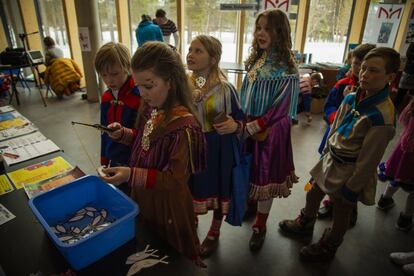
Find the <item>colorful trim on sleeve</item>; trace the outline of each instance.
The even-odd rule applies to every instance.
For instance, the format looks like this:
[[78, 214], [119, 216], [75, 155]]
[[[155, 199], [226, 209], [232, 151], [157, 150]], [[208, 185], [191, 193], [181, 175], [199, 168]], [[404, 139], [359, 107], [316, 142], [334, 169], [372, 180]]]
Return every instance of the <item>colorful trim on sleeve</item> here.
[[155, 187], [157, 171], [153, 169], [133, 168], [131, 168], [131, 175], [128, 182], [129, 186], [135, 185], [137, 186], [141, 186], [147, 189], [151, 189]]

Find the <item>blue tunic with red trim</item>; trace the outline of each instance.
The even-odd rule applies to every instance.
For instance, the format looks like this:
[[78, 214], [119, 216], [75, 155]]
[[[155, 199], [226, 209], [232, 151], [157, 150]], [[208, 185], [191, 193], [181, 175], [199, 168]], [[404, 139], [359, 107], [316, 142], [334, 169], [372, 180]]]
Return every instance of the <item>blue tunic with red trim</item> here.
[[[129, 128], [134, 128], [135, 121], [137, 116], [137, 111], [140, 104], [140, 94], [138, 89], [134, 84], [133, 76], [129, 76], [127, 80], [119, 91], [116, 99], [110, 88], [102, 94], [101, 106], [101, 124], [106, 126], [114, 122], [118, 122], [123, 126]], [[102, 133], [101, 140], [101, 165], [108, 165], [110, 159], [112, 165], [128, 164], [129, 159], [131, 152], [131, 147], [126, 145], [115, 142], [105, 133]]]

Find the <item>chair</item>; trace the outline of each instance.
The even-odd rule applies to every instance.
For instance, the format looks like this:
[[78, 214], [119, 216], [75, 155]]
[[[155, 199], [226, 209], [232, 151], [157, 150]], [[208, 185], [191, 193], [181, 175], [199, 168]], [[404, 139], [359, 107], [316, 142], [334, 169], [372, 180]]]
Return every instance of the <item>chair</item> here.
[[15, 76], [17, 77], [17, 81], [19, 81], [24, 89], [27, 88], [31, 93], [31, 90], [28, 84], [27, 83], [25, 78], [23, 74], [23, 69], [19, 68], [21, 69], [15, 69], [11, 71], [13, 76]]
[[45, 83], [44, 78], [44, 72], [41, 72], [40, 74], [39, 72], [40, 86], [42, 89], [44, 83], [46, 87], [46, 91], [45, 98], [49, 98], [48, 97], [50, 91], [52, 95], [55, 94], [50, 85]]
[[16, 77], [18, 82], [19, 80], [21, 84], [24, 89], [27, 88], [31, 93], [31, 89], [30, 87], [27, 83], [25, 78], [23, 74], [23, 72], [21, 68], [17, 69], [9, 70], [1, 70], [0, 72], [6, 74], [6, 75], [10, 75], [11, 73], [11, 77]]

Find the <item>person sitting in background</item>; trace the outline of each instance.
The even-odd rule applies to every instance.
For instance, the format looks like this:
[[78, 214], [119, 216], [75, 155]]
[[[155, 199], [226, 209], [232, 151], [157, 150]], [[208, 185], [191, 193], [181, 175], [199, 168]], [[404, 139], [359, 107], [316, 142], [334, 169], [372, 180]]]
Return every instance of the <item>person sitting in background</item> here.
[[83, 76], [81, 71], [79, 67], [73, 60], [66, 58], [53, 58], [50, 62], [46, 69], [44, 79], [45, 84], [50, 85], [51, 88], [55, 93], [59, 99], [62, 99], [64, 94], [69, 95], [80, 89], [80, 81]]
[[161, 31], [160, 27], [152, 23], [151, 18], [149, 15], [143, 14], [141, 17], [142, 21], [139, 24], [136, 30], [136, 38], [138, 43], [138, 47], [141, 47], [145, 42], [150, 41], [159, 41], [163, 42], [164, 41], [162, 32]]
[[43, 41], [46, 47], [45, 56], [45, 64], [46, 66], [50, 65], [51, 61], [56, 58], [63, 58], [63, 50], [56, 46], [55, 42], [51, 37], [47, 36], [48, 37], [45, 37]]
[[170, 41], [171, 33], [174, 37], [174, 47], [178, 49], [179, 49], [180, 43], [179, 37], [179, 33], [177, 29], [176, 24], [171, 20], [166, 17], [166, 12], [162, 9], [158, 9], [156, 12], [156, 17], [153, 21], [153, 23], [158, 25], [161, 29], [163, 34], [164, 40], [167, 44], [170, 44]]
[[324, 84], [323, 77], [321, 72], [316, 71], [312, 73], [310, 77], [311, 81], [311, 88], [312, 86], [311, 93], [311, 97], [313, 98], [322, 99], [327, 97], [328, 93], [328, 91], [325, 85]]

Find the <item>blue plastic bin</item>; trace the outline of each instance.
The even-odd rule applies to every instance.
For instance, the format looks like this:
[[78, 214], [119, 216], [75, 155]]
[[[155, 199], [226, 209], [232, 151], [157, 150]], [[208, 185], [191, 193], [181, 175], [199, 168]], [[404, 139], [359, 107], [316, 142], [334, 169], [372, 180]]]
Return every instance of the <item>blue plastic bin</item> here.
[[[138, 213], [138, 206], [128, 197], [119, 190], [112, 186], [104, 182], [95, 176], [85, 176], [67, 184], [38, 195], [29, 201], [29, 206], [59, 250], [75, 270], [79, 270], [105, 256], [131, 239], [135, 237], [135, 217]], [[65, 243], [60, 240], [50, 227], [59, 223], [86, 206], [92, 206], [105, 209], [116, 219], [111, 225], [80, 240], [72, 244]]]

